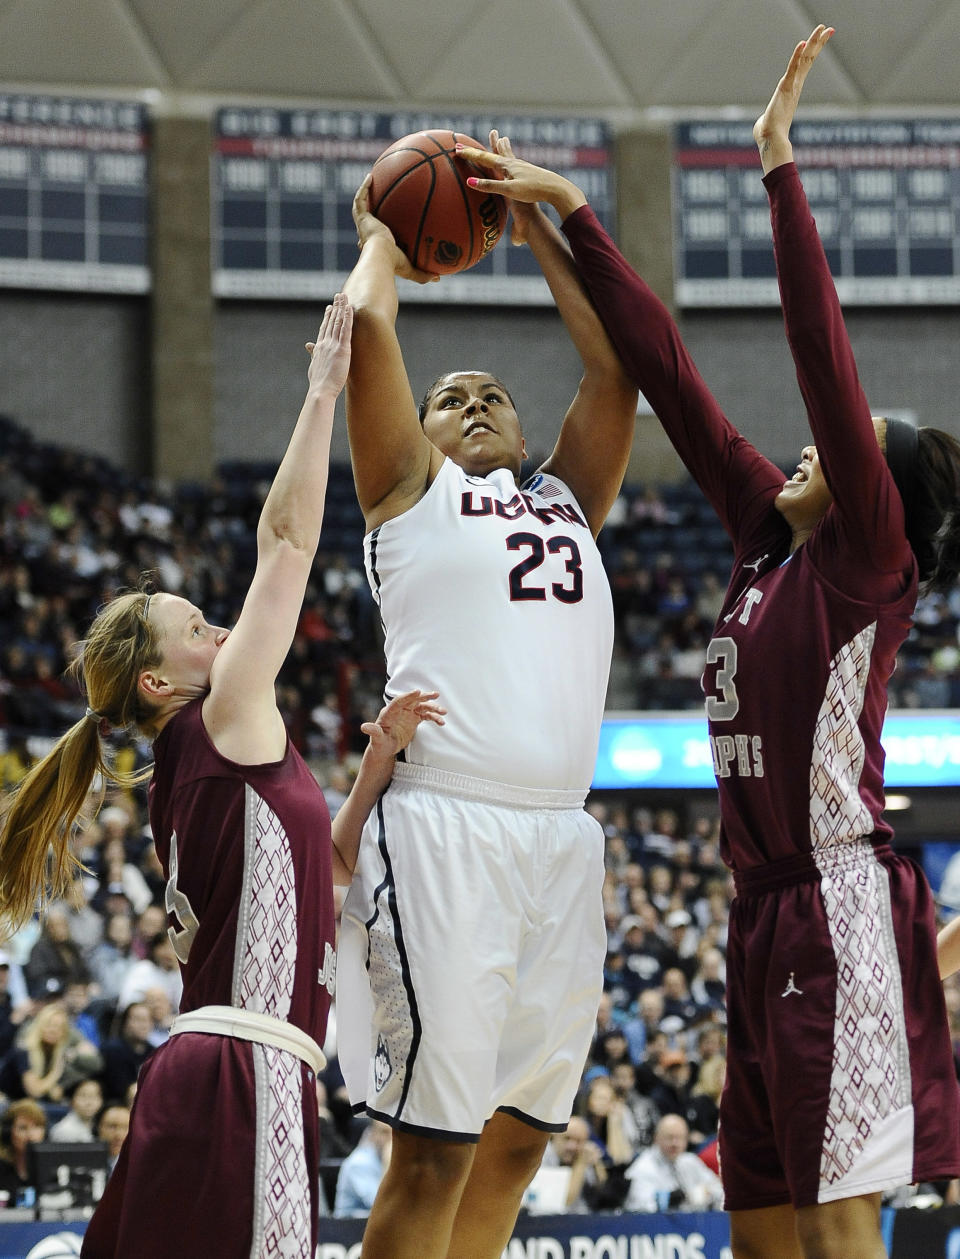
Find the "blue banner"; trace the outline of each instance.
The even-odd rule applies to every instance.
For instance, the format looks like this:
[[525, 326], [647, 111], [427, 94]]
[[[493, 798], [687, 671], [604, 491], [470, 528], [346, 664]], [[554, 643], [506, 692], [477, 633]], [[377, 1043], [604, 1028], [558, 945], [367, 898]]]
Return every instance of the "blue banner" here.
[[[731, 1259], [728, 1217], [723, 1212], [650, 1214], [526, 1216], [518, 1221], [503, 1259]], [[365, 1220], [321, 1220], [317, 1259], [360, 1259], [360, 1242]]]
[[[594, 789], [648, 788], [661, 789], [710, 789], [715, 787], [713, 760], [704, 714], [699, 712], [654, 715], [643, 713], [608, 714], [602, 725], [593, 785]], [[887, 788], [960, 786], [960, 710], [901, 710], [888, 712], [881, 737], [885, 753], [885, 784]]]

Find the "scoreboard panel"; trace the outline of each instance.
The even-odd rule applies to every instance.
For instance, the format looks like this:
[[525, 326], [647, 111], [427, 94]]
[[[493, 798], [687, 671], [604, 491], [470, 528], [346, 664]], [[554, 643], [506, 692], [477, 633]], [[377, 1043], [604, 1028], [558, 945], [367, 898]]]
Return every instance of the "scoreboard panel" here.
[[[223, 298], [325, 299], [338, 289], [357, 259], [356, 233], [351, 214], [353, 195], [378, 156], [395, 140], [414, 131], [438, 128], [460, 131], [486, 144], [491, 127], [510, 137], [519, 156], [562, 172], [582, 187], [601, 220], [612, 231], [614, 202], [612, 136], [607, 124], [599, 120], [463, 115], [386, 114], [360, 110], [246, 108], [236, 107], [218, 111], [213, 169], [214, 294]], [[547, 286], [529, 250], [511, 248], [505, 239], [476, 267], [432, 285], [403, 284], [402, 299], [425, 302], [552, 305]]]
[[[795, 156], [842, 302], [863, 305], [954, 304], [960, 302], [960, 119], [893, 119], [797, 121], [791, 132]], [[674, 227], [677, 305], [684, 307], [779, 305], [768, 206], [750, 122], [699, 120], [676, 124], [674, 135]]]
[[0, 93], [0, 286], [141, 294], [149, 290], [148, 247], [148, 142], [146, 110], [139, 102]]

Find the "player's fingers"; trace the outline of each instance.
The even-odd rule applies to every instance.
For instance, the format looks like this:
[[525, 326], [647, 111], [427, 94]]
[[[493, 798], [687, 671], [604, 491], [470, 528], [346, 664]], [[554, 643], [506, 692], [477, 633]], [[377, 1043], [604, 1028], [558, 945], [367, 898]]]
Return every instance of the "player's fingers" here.
[[332, 304], [326, 306], [323, 317], [317, 337], [317, 344], [321, 341], [326, 333], [331, 327], [334, 321], [335, 316], [334, 311], [334, 307]]
[[469, 177], [466, 181], [467, 185], [471, 188], [481, 192], [492, 192], [505, 196], [509, 195], [509, 185], [503, 180], [489, 179], [485, 179], [474, 177]]
[[315, 342], [305, 342], [305, 348], [308, 353], [312, 355], [315, 348]]
[[456, 155], [476, 165], [492, 169], [499, 169], [503, 165], [499, 154], [482, 149], [465, 146], [459, 143], [455, 147]]
[[368, 173], [358, 189], [353, 202], [353, 215], [355, 222], [360, 215], [369, 212], [369, 190], [372, 179], [372, 174]]

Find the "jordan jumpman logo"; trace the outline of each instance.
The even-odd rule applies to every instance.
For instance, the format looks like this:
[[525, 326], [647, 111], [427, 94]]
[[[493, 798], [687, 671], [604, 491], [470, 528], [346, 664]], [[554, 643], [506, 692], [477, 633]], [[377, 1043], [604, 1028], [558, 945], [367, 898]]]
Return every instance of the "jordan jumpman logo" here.
[[785, 990], [781, 993], [781, 997], [785, 997], [792, 994], [802, 995], [802, 991], [795, 985], [794, 978], [794, 972], [790, 972], [788, 981]]

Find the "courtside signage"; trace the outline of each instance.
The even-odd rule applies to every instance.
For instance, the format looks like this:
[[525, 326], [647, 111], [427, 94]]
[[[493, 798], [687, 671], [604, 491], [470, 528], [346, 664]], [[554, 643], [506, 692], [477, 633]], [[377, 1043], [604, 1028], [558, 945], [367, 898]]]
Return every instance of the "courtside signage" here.
[[[691, 712], [652, 715], [639, 713], [608, 714], [602, 725], [593, 788], [713, 789], [716, 783], [704, 716]], [[888, 712], [881, 738], [886, 756], [885, 787], [951, 787], [960, 785], [960, 710], [900, 710]]]

